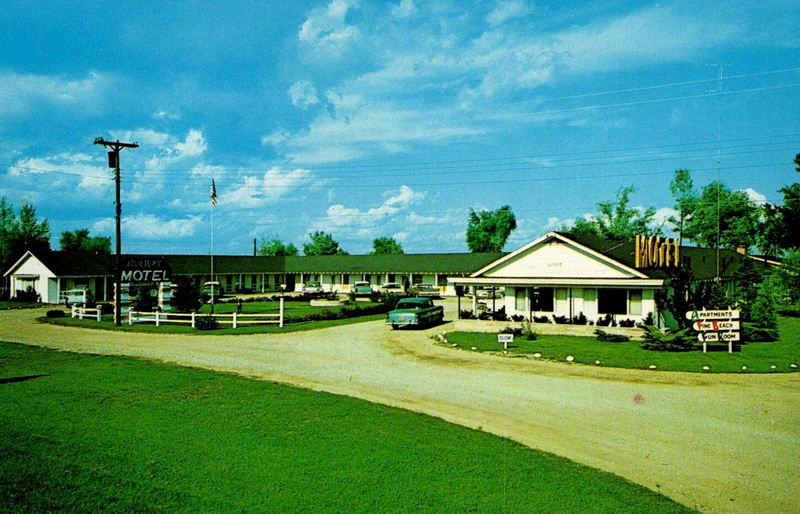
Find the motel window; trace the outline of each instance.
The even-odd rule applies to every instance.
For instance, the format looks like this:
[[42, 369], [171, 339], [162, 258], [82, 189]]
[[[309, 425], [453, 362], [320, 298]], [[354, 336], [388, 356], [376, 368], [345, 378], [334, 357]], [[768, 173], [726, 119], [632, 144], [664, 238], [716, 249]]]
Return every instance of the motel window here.
[[541, 287], [533, 289], [534, 292], [532, 310], [535, 311], [554, 312], [554, 289], [547, 287]]
[[447, 275], [443, 274], [441, 274], [437, 276], [437, 285], [440, 287], [446, 287], [447, 285]]
[[633, 289], [628, 291], [629, 307], [628, 314], [633, 315], [642, 315], [642, 290], [638, 289]]
[[603, 314], [627, 314], [627, 290], [623, 289], [598, 289], [598, 313]]
[[364, 281], [371, 284], [371, 274], [364, 274], [363, 277], [363, 281]]
[[392, 273], [386, 275], [388, 279], [387, 282], [395, 282], [396, 280], [396, 275]]
[[515, 310], [518, 312], [522, 312], [527, 311], [527, 297], [528, 289], [524, 288], [515, 288]]
[[343, 274], [342, 277], [342, 284], [345, 285], [349, 285], [350, 274]]

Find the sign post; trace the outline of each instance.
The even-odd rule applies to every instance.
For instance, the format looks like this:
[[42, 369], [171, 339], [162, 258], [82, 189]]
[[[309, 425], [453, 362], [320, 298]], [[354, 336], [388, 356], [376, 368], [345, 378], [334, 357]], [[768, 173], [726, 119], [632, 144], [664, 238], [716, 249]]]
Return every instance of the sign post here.
[[703, 352], [707, 354], [707, 342], [728, 342], [728, 353], [733, 353], [733, 341], [740, 341], [740, 335], [739, 310], [701, 310], [699, 311], [688, 311], [685, 316], [693, 322], [693, 327], [698, 333], [697, 337], [699, 341], [703, 343]]
[[508, 345], [509, 343], [513, 343], [514, 338], [514, 334], [498, 334], [497, 337], [498, 343], [502, 343], [505, 351], [506, 350], [508, 349]]

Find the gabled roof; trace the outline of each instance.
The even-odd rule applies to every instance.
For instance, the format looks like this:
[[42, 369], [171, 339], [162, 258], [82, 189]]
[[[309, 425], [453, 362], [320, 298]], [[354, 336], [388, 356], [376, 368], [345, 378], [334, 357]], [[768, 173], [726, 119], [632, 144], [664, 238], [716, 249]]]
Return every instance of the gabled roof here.
[[633, 268], [632, 242], [630, 242], [631, 253], [628, 259], [627, 243], [614, 242], [593, 236], [589, 238], [577, 238], [569, 234], [558, 232], [548, 232], [542, 236], [482, 268], [475, 272], [470, 276], [478, 277], [511, 261], [538, 246], [551, 241], [556, 241], [579, 250], [582, 252], [593, 256], [602, 262], [631, 274], [634, 278], [648, 278], [648, 275], [639, 270]]

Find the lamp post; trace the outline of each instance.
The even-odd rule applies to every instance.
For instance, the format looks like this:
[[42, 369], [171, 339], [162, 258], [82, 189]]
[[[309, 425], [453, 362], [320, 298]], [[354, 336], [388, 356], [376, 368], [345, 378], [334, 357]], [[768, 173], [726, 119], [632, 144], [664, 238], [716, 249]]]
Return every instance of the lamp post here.
[[116, 325], [121, 325], [120, 305], [121, 301], [121, 285], [120, 281], [121, 271], [121, 212], [120, 189], [121, 182], [120, 175], [120, 162], [119, 153], [122, 148], [137, 148], [140, 146], [136, 143], [123, 143], [119, 141], [106, 141], [101, 137], [94, 139], [94, 144], [101, 145], [112, 149], [108, 152], [109, 168], [114, 168], [115, 178], [115, 213], [116, 247], [115, 270], [114, 282], [115, 286], [114, 301], [114, 317]]

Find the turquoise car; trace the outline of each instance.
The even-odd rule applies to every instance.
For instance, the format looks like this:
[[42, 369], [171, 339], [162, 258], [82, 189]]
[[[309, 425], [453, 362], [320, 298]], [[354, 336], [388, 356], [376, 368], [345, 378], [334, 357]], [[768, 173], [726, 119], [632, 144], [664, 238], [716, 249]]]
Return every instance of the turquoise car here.
[[394, 309], [387, 314], [386, 324], [396, 329], [402, 326], [428, 326], [443, 322], [444, 318], [444, 308], [440, 305], [435, 305], [431, 298], [416, 297], [399, 300]]
[[352, 290], [355, 296], [370, 296], [373, 292], [371, 285], [367, 282], [354, 282]]

